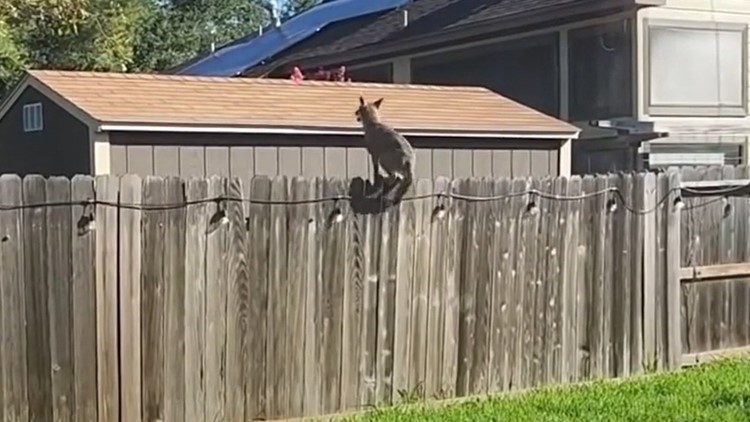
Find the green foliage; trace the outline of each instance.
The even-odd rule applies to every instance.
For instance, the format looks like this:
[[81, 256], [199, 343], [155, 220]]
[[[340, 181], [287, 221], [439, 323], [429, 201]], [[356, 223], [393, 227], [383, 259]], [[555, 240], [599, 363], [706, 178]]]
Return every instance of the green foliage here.
[[16, 81], [22, 70], [25, 66], [26, 60], [25, 52], [18, 44], [11, 32], [10, 27], [6, 20], [0, 18], [0, 99], [2, 99], [3, 93], [9, 90]]
[[141, 71], [169, 68], [198, 54], [209, 51], [212, 45], [216, 47], [256, 31], [269, 22], [269, 16], [261, 1], [243, 0], [173, 0], [161, 6], [152, 5], [146, 18], [142, 21], [134, 51], [135, 69]]
[[132, 64], [135, 35], [149, 0], [5, 0], [0, 8], [0, 84], [0, 97], [12, 86], [24, 68], [67, 69], [83, 70], [126, 71]]
[[443, 421], [532, 421], [536, 422], [599, 421], [630, 421], [634, 422], [651, 421], [737, 422], [750, 420], [750, 358], [724, 360], [673, 373], [666, 373], [636, 378], [619, 382], [599, 381], [586, 385], [542, 389], [522, 395], [493, 397], [443, 407], [423, 405], [407, 405], [384, 409], [378, 409], [359, 417], [342, 418], [337, 420], [354, 422]]
[[424, 385], [420, 382], [414, 389], [410, 390], [405, 389], [401, 389], [397, 390], [399, 396], [402, 403], [406, 404], [411, 403], [417, 403], [423, 399], [425, 395], [424, 392]]
[[[268, 5], [273, 0], [0, 0], [0, 101], [26, 68], [113, 71], [123, 72], [132, 71], [147, 72], [164, 70], [233, 40], [252, 34], [271, 22]], [[281, 16], [285, 18], [318, 4], [322, 0], [290, 0], [282, 3]]]
[[175, 65], [196, 55], [253, 32], [269, 21], [269, 14], [264, 7], [264, 0], [0, 0], [0, 100], [25, 68], [114, 71], [158, 71]]
[[290, 0], [285, 2], [282, 8], [282, 17], [289, 17], [296, 14], [306, 10], [316, 5], [325, 2], [320, 0]]

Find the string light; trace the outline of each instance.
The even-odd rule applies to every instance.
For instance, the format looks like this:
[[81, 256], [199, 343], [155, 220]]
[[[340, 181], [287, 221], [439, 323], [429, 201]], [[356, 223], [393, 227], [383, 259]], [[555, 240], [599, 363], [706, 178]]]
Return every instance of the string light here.
[[220, 227], [229, 224], [229, 219], [226, 213], [225, 206], [223, 198], [217, 198], [213, 201], [216, 202], [217, 207], [217, 211], [213, 214], [209, 221], [207, 231], [207, 235], [215, 231]]
[[729, 218], [731, 216], [733, 208], [731, 202], [727, 199], [729, 198], [724, 197], [723, 199], [724, 203], [723, 214], [723, 219]]
[[685, 206], [681, 196], [677, 196], [674, 200], [673, 203], [675, 213], [676, 212], [682, 210]]
[[446, 216], [447, 212], [445, 205], [441, 203], [441, 204], [437, 205], [434, 211], [433, 210], [433, 215], [434, 219], [442, 220]]
[[438, 220], [442, 220], [446, 216], [447, 212], [445, 204], [444, 205], [445, 198], [444, 194], [439, 194], [437, 198], [437, 204], [432, 213], [432, 221]]
[[337, 199], [334, 203], [334, 209], [333, 209], [331, 214], [330, 219], [332, 223], [339, 223], [343, 221], [344, 220], [344, 216], [339, 205], [339, 201]]
[[535, 198], [537, 191], [533, 191], [529, 193], [529, 199], [526, 208], [526, 213], [533, 216], [539, 214], [539, 209], [536, 203]]
[[92, 202], [88, 201], [83, 204], [82, 214], [77, 223], [77, 232], [80, 237], [90, 232], [95, 230], [96, 226], [95, 217], [95, 207]]
[[[426, 194], [402, 198], [402, 202], [433, 198], [444, 199], [448, 198], [470, 202], [486, 202], [502, 200], [523, 196], [538, 197], [553, 201], [572, 201], [589, 199], [607, 194], [613, 195], [618, 203], [617, 207], [622, 206], [629, 212], [641, 215], [654, 212], [677, 191], [693, 192], [690, 188], [677, 187], [671, 188], [652, 208], [640, 210], [631, 207], [617, 188], [613, 187], [594, 192], [568, 196], [543, 192], [534, 189], [501, 195], [484, 197], [455, 193], [446, 192]], [[163, 211], [181, 209], [194, 205], [210, 203], [217, 203], [219, 208], [211, 220], [222, 225], [229, 223], [224, 206], [225, 202], [230, 201], [260, 205], [296, 205], [322, 203], [332, 201], [353, 200], [352, 196], [340, 195], [334, 196], [292, 201], [283, 201], [219, 197], [165, 204], [149, 204], [125, 203], [91, 199], [83, 203], [85, 207], [103, 206], [129, 210], [146, 211]], [[0, 204], [0, 211], [11, 211], [59, 206], [73, 206], [82, 204], [79, 200], [78, 202], [51, 202], [15, 205], [6, 205]], [[730, 195], [729, 191], [721, 189], [721, 192], [703, 191], [692, 193], [702, 196]], [[681, 196], [677, 196], [672, 204], [677, 209], [683, 209], [685, 205]], [[527, 211], [534, 213], [539, 211], [535, 200], [531, 200], [527, 205]], [[439, 203], [435, 213], [445, 212], [445, 204]], [[750, 185], [731, 189], [737, 191], [750, 187]], [[89, 222], [93, 221], [93, 210], [88, 214]], [[613, 202], [607, 201], [608, 208]], [[696, 205], [689, 208], [696, 208], [702, 205]]]
[[618, 210], [618, 206], [617, 201], [615, 196], [612, 196], [608, 199], [607, 204], [607, 212], [611, 214], [613, 214]]

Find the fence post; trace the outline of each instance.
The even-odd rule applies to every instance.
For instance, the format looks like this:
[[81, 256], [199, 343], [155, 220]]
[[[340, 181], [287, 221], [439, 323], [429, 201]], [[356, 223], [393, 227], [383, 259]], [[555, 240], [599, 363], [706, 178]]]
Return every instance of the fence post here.
[[[656, 303], [657, 291], [656, 268], [656, 259], [658, 252], [656, 226], [656, 212], [643, 213], [644, 220], [642, 225], [643, 235], [643, 337], [643, 366], [652, 366], [656, 360], [656, 326], [657, 322]], [[644, 176], [643, 191], [643, 210], [653, 210], [656, 205], [656, 174], [649, 173]]]
[[681, 324], [680, 269], [681, 265], [680, 256], [681, 210], [676, 205], [674, 200], [680, 196], [681, 177], [679, 172], [674, 171], [669, 174], [669, 201], [667, 205], [668, 212], [667, 219], [667, 260], [665, 281], [666, 285], [667, 336], [667, 369], [675, 369], [681, 367], [682, 351]]

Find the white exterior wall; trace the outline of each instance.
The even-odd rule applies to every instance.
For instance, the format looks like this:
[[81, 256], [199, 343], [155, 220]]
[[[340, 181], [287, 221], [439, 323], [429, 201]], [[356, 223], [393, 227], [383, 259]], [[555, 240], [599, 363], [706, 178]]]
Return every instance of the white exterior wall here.
[[[744, 158], [746, 163], [750, 155], [748, 151], [748, 136], [750, 136], [750, 116], [740, 117], [650, 116], [645, 108], [650, 94], [646, 90], [646, 78], [649, 73], [645, 34], [645, 19], [652, 19], [678, 21], [694, 21], [708, 23], [724, 23], [750, 25], [750, 0], [666, 0], [666, 6], [645, 8], [639, 11], [637, 29], [637, 62], [638, 70], [637, 91], [637, 111], [639, 120], [653, 122], [656, 130], [669, 132], [671, 137], [661, 140], [651, 141], [655, 144], [664, 143], [711, 142], [744, 144]], [[680, 72], [677, 66], [673, 71]], [[746, 84], [745, 90], [749, 89]]]

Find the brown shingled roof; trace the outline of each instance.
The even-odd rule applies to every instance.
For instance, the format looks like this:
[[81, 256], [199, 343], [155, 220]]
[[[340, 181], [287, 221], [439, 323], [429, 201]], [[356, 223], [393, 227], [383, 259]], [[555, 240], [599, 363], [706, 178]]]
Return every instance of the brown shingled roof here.
[[567, 138], [579, 131], [576, 127], [496, 94], [484, 88], [470, 87], [308, 81], [297, 83], [290, 80], [138, 74], [104, 73], [31, 70], [31, 76], [101, 124], [131, 124], [136, 125], [244, 127], [360, 130], [354, 114], [360, 94], [370, 101], [384, 97], [381, 113], [385, 121], [402, 131], [439, 133], [456, 132], [472, 134], [498, 133], [540, 135], [558, 134]]

